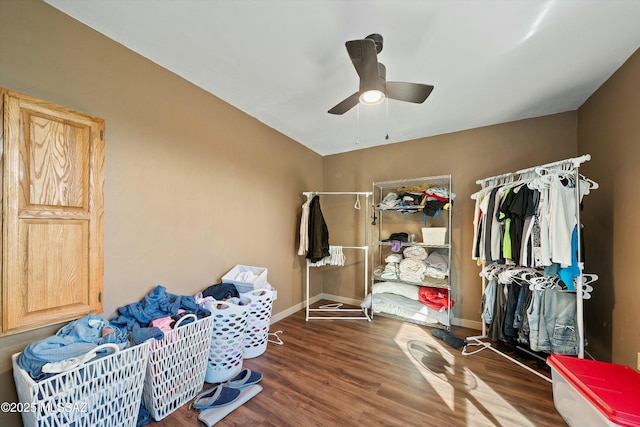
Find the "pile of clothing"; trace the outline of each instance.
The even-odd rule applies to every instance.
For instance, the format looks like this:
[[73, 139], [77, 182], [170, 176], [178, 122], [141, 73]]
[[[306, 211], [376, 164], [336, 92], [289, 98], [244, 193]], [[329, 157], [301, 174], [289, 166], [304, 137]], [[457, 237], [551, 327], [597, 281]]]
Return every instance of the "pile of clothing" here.
[[443, 209], [448, 210], [455, 197], [455, 193], [450, 192], [447, 188], [443, 187], [419, 188], [408, 188], [404, 187], [395, 192], [391, 192], [387, 193], [381, 202], [376, 205], [377, 210], [391, 210], [389, 209], [399, 210], [404, 213], [413, 213], [421, 211], [427, 216], [436, 217]]
[[[164, 286], [156, 286], [143, 300], [119, 308], [116, 315], [110, 320], [111, 324], [121, 329], [130, 335], [131, 341], [135, 344], [139, 344], [151, 338], [161, 339], [165, 336], [162, 329], [155, 325], [168, 325], [169, 327], [186, 314], [193, 314], [199, 319], [211, 315], [210, 311], [199, 305], [192, 296], [179, 296], [168, 292]], [[182, 325], [189, 324], [192, 320], [186, 320]]]
[[[83, 360], [85, 355], [91, 352], [100, 345], [111, 343], [116, 344], [122, 350], [131, 346], [127, 332], [111, 324], [107, 320], [97, 315], [89, 314], [64, 326], [53, 336], [29, 344], [20, 355], [18, 359], [19, 366], [23, 369], [36, 381], [40, 381], [56, 374], [70, 370], [78, 366]], [[96, 353], [94, 357], [100, 357], [110, 353], [107, 351]]]
[[[108, 356], [112, 351], [98, 349], [98, 345], [115, 344], [121, 350], [144, 342], [150, 339], [163, 339], [165, 333], [173, 329], [179, 320], [188, 314], [192, 314], [198, 319], [211, 315], [211, 312], [197, 303], [194, 297], [169, 294], [164, 286], [156, 286], [143, 300], [119, 308], [114, 316], [109, 321], [100, 316], [91, 314], [67, 324], [54, 335], [29, 344], [18, 357], [17, 364], [37, 382], [57, 374], [71, 370], [90, 360]], [[138, 427], [151, 422], [151, 415], [141, 402], [137, 423]], [[192, 315], [178, 326], [182, 326], [193, 322]]]

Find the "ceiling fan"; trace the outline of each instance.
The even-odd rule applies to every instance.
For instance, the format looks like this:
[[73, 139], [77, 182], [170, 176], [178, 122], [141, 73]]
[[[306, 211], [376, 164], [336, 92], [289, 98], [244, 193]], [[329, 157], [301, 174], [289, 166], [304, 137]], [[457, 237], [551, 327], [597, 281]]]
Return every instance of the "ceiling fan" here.
[[339, 115], [343, 114], [358, 104], [373, 105], [380, 103], [386, 98], [415, 103], [423, 103], [432, 91], [434, 87], [430, 85], [415, 83], [386, 81], [386, 67], [377, 60], [377, 55], [383, 48], [383, 37], [379, 34], [371, 34], [364, 39], [347, 41], [345, 44], [347, 51], [360, 78], [359, 91], [346, 98], [327, 112]]

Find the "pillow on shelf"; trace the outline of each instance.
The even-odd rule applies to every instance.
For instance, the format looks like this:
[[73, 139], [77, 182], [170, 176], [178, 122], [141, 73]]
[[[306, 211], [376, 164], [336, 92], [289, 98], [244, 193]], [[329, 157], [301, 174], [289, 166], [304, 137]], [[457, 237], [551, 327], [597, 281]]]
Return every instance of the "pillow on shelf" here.
[[399, 295], [412, 300], [418, 301], [419, 293], [419, 286], [407, 284], [396, 282], [378, 282], [373, 285], [372, 292], [374, 294], [386, 293]]

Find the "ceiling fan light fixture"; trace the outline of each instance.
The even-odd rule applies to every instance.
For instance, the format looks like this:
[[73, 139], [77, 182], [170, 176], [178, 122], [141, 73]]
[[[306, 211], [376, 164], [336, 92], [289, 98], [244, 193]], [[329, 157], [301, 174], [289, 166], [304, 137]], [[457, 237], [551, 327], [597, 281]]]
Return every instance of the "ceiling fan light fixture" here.
[[367, 90], [361, 93], [359, 100], [362, 104], [367, 105], [376, 105], [382, 102], [385, 98], [385, 93], [377, 89], [373, 89], [371, 90]]

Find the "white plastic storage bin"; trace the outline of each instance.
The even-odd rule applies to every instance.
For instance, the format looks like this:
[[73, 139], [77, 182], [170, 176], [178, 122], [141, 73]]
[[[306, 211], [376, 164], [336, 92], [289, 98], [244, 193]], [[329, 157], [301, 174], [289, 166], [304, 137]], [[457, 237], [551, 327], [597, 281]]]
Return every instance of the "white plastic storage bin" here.
[[69, 371], [36, 382], [18, 364], [19, 353], [12, 356], [13, 372], [18, 398], [23, 407], [22, 418], [25, 427], [60, 427], [64, 426], [85, 427], [106, 426], [119, 427], [136, 426], [149, 353], [148, 342], [119, 351], [114, 344], [107, 344], [100, 347], [110, 347], [117, 351], [113, 354], [92, 360]]
[[638, 400], [640, 395], [640, 374], [629, 367], [603, 362], [553, 354], [547, 358], [547, 364], [552, 368], [553, 395], [555, 407], [570, 427], [609, 427], [616, 426], [625, 427], [640, 426], [640, 405]]
[[422, 227], [422, 236], [424, 244], [435, 245], [442, 245], [446, 244], [446, 237], [447, 227]]
[[224, 382], [234, 377], [241, 371], [243, 364], [245, 335], [251, 304], [251, 298], [241, 294], [240, 299], [242, 306], [222, 301], [216, 303], [215, 307], [210, 307], [214, 321], [205, 379], [206, 383], [217, 383]]
[[[214, 318], [210, 316], [197, 320], [194, 314], [183, 316], [176, 324], [173, 330], [166, 332], [162, 340], [149, 340], [150, 353], [146, 371], [143, 393], [144, 404], [151, 416], [157, 421], [164, 418], [190, 400], [201, 390], [204, 383], [212, 334]], [[188, 317], [196, 321], [180, 326]]]
[[236, 265], [235, 267], [225, 274], [222, 278], [222, 283], [229, 283], [235, 285], [239, 293], [244, 293], [249, 292], [255, 289], [259, 289], [267, 287], [267, 268], [257, 267], [242, 265]]
[[274, 291], [265, 289], [258, 289], [242, 295], [248, 296], [251, 300], [247, 329], [245, 334], [244, 353], [244, 358], [246, 359], [258, 357], [266, 351], [272, 311], [272, 307], [274, 299]]

